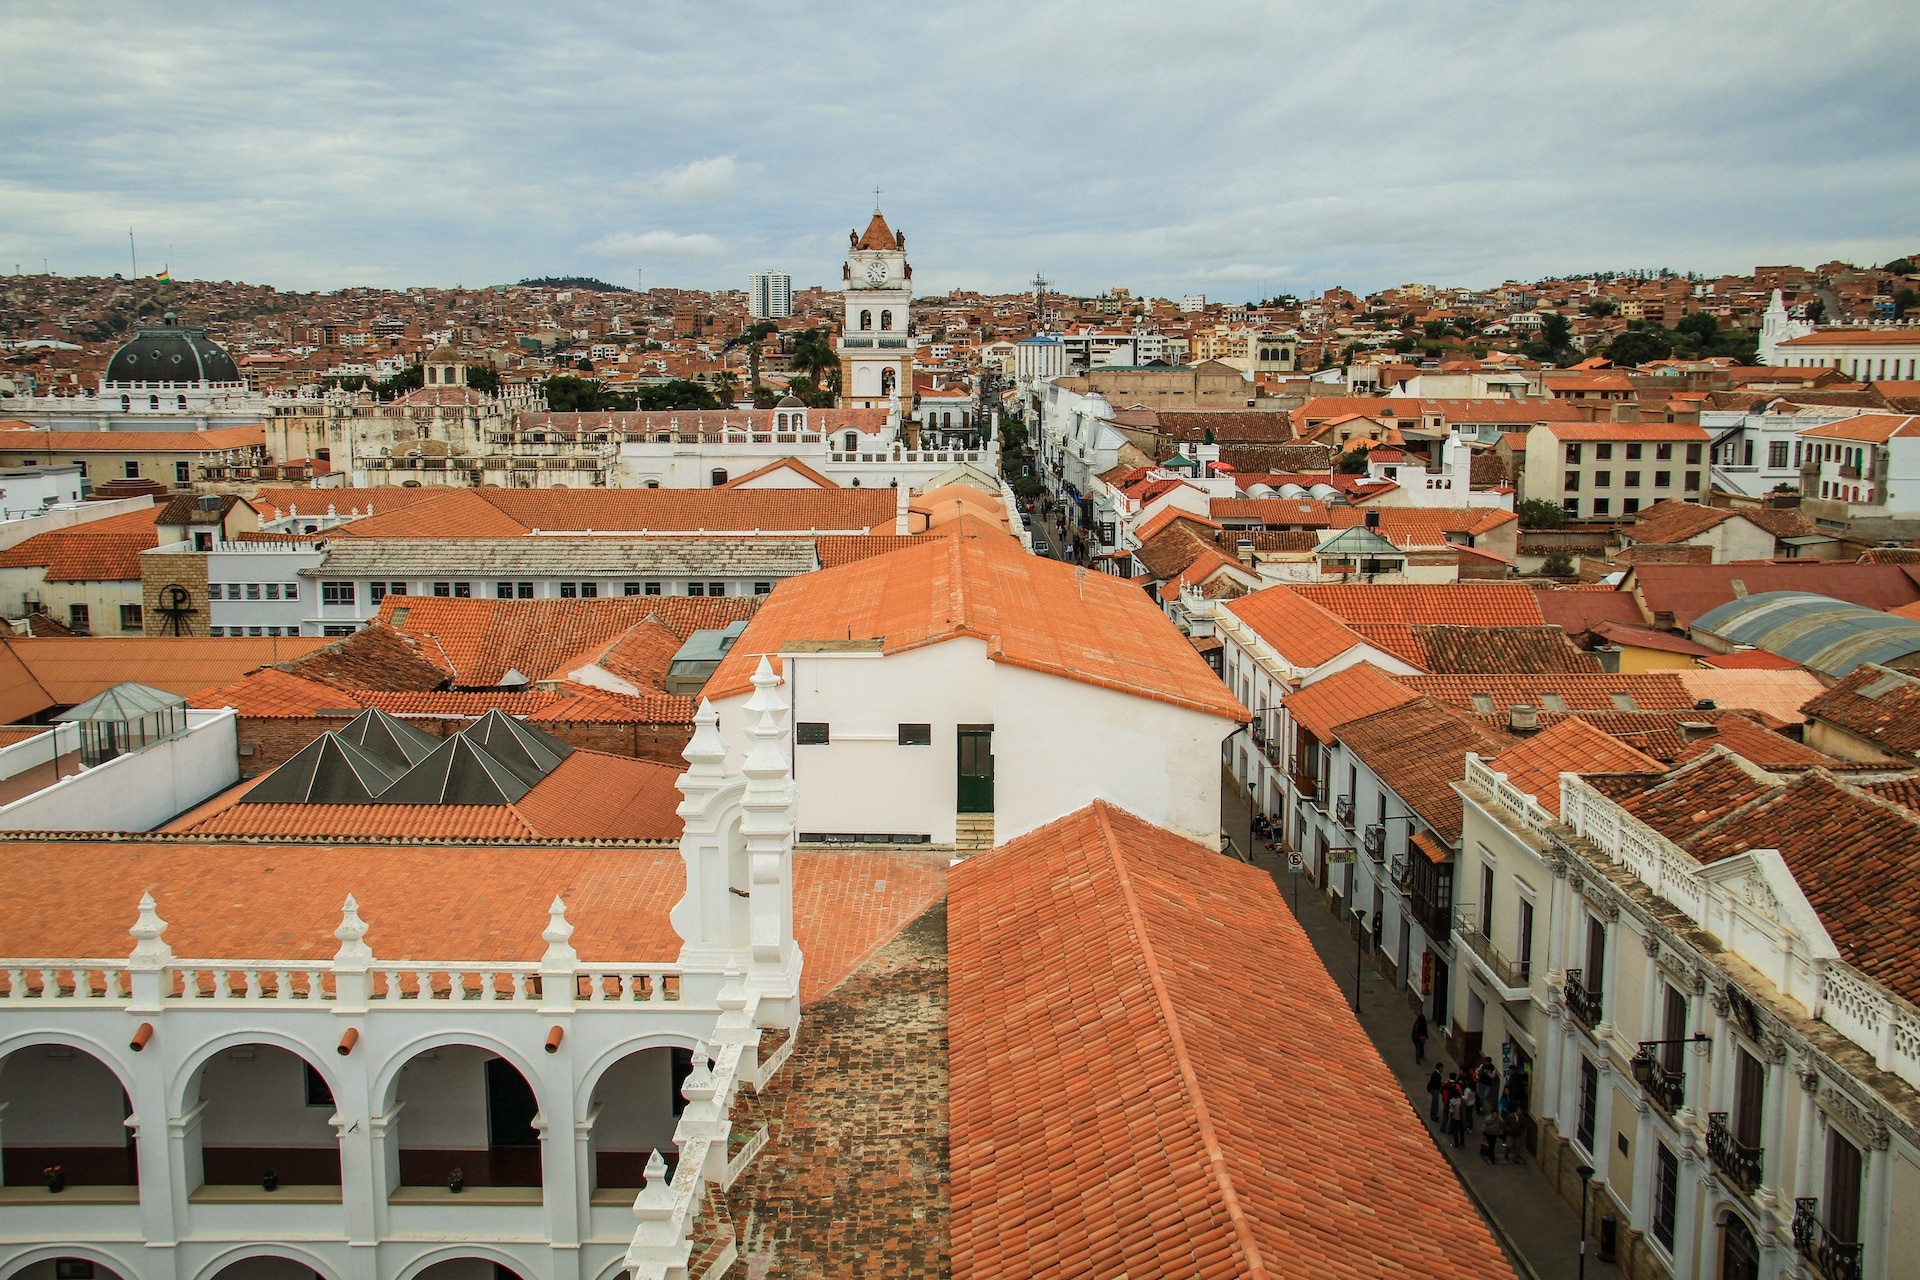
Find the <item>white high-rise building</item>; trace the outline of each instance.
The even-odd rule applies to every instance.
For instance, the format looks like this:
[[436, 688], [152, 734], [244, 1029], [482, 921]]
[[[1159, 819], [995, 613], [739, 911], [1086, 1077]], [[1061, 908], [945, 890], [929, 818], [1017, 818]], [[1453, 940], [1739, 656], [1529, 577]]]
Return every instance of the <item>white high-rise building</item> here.
[[755, 319], [773, 319], [786, 318], [792, 316], [792, 288], [790, 275], [783, 272], [752, 273], [749, 278], [749, 313]]

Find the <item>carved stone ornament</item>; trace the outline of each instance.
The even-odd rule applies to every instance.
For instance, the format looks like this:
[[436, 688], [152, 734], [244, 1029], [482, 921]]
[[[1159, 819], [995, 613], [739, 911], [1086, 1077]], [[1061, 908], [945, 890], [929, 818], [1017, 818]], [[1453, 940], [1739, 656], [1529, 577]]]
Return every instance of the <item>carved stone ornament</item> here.
[[1788, 1057], [1789, 1043], [1786, 1037], [1771, 1033], [1766, 1033], [1761, 1037], [1760, 1046], [1765, 1058], [1769, 1063], [1776, 1064], [1784, 1063]]
[[1825, 1088], [1816, 1099], [1817, 1104], [1830, 1120], [1851, 1131], [1855, 1138], [1861, 1140], [1861, 1144], [1876, 1150], [1886, 1150], [1890, 1142], [1890, 1130], [1875, 1107], [1863, 1106], [1831, 1081], [1827, 1081]]
[[1602, 907], [1600, 913], [1605, 921], [1610, 924], [1618, 921], [1620, 914], [1620, 908], [1617, 902], [1609, 900]]
[[1662, 950], [1662, 940], [1657, 933], [1649, 930], [1641, 939], [1645, 954], [1651, 958], [1659, 958]]
[[1727, 987], [1715, 986], [1712, 990], [1710, 996], [1711, 1004], [1716, 1014], [1724, 1018], [1730, 1014], [1731, 1005]]

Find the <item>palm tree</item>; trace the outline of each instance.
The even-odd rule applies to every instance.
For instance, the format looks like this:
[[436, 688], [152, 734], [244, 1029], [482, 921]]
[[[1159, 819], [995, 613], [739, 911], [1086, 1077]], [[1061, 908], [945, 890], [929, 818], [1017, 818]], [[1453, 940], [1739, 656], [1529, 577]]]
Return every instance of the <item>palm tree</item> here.
[[723, 370], [711, 380], [713, 393], [724, 403], [729, 403], [740, 384], [737, 375], [730, 370]]

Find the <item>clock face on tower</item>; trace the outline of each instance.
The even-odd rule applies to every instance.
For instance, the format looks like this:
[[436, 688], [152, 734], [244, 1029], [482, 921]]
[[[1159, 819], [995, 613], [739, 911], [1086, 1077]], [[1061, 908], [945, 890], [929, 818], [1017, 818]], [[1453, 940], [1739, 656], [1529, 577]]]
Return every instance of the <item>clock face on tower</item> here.
[[867, 265], [865, 273], [867, 281], [871, 284], [878, 285], [882, 283], [887, 279], [888, 273], [886, 265], [879, 261], [872, 261]]

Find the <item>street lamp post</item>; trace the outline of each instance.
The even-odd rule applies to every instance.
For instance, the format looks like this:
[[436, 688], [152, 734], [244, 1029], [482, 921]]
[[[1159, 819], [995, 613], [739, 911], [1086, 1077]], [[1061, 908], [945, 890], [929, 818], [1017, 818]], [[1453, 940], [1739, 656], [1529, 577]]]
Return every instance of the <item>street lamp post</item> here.
[[1356, 1014], [1359, 1013], [1362, 976], [1363, 972], [1367, 913], [1364, 909], [1354, 908], [1353, 915], [1356, 926], [1356, 966], [1353, 1007]]
[[1587, 1225], [1588, 1199], [1592, 1177], [1595, 1171], [1592, 1166], [1580, 1165], [1576, 1171], [1582, 1182], [1582, 1197], [1580, 1217], [1580, 1238], [1578, 1272], [1579, 1280], [1584, 1280], [1587, 1249]]

